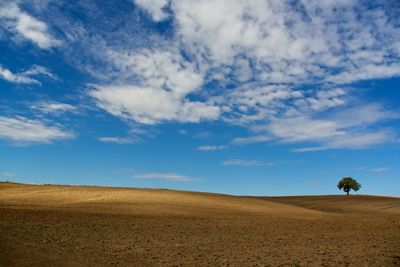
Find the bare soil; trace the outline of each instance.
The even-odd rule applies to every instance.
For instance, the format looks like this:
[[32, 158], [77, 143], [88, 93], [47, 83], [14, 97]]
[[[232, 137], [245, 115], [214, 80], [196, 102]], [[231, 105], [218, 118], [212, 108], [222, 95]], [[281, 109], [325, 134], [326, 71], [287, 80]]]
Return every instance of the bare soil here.
[[26, 185], [0, 182], [0, 266], [215, 266], [400, 266], [400, 198], [368, 196], [257, 197], [244, 197], [168, 190], [40, 185]]

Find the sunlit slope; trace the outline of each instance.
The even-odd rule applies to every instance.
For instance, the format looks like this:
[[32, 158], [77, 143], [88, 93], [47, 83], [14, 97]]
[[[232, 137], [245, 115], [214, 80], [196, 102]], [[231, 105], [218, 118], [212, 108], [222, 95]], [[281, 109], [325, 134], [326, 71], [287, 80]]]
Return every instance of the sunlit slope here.
[[271, 214], [279, 216], [311, 216], [318, 215], [320, 212], [290, 205], [261, 199], [223, 195], [182, 191], [150, 189], [122, 188], [79, 186], [30, 185], [7, 183], [0, 183], [0, 205], [14, 207], [14, 208], [69, 209], [92, 212], [127, 214], [162, 215], [168, 214], [183, 215], [201, 215], [236, 214], [248, 213]]
[[202, 216], [228, 214], [239, 215], [244, 213], [287, 217], [307, 217], [322, 216], [328, 213], [336, 213], [354, 211], [369, 211], [400, 212], [400, 199], [383, 197], [367, 196], [325, 196], [303, 197], [244, 197], [194, 192], [154, 189], [118, 188], [81, 186], [31, 185], [8, 183], [0, 183], [0, 205], [16, 208], [49, 209], [66, 209], [77, 210], [85, 212], [149, 215], [181, 215]]

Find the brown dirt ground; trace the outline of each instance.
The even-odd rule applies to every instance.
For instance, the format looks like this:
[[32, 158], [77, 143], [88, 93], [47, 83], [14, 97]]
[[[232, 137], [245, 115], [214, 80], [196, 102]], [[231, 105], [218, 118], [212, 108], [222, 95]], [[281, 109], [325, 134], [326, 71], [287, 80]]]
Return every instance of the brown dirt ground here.
[[260, 197], [240, 197], [224, 195], [167, 190], [39, 185], [26, 185], [0, 182], [0, 266], [219, 266], [400, 266], [400, 198], [365, 196]]

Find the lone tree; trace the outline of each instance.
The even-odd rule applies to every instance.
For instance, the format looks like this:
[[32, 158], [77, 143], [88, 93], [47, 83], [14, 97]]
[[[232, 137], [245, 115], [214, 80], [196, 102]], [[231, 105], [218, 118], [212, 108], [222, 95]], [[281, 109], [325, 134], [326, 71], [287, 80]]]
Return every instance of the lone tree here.
[[350, 191], [351, 190], [358, 191], [361, 187], [361, 185], [354, 179], [350, 177], [343, 177], [339, 182], [337, 186], [339, 190], [343, 190], [348, 196]]

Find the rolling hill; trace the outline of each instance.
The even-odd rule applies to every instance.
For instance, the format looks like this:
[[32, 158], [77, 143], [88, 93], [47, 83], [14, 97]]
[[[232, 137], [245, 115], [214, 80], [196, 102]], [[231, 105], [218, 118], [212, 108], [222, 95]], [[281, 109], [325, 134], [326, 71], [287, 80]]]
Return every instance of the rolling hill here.
[[116, 188], [81, 186], [30, 185], [0, 182], [0, 266], [108, 266], [112, 265], [131, 266], [319, 266], [395, 266], [400, 264], [400, 198], [356, 195], [352, 196], [302, 196], [280, 197], [252, 197], [156, 189]]

